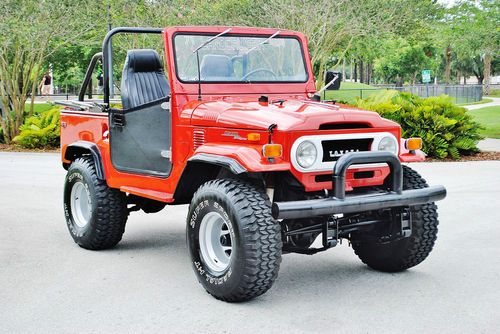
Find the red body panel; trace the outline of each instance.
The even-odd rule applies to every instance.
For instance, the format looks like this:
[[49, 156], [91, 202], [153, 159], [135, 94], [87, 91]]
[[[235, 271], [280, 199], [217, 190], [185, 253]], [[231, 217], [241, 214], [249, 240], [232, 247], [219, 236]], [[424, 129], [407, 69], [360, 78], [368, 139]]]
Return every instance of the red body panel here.
[[[296, 36], [302, 44], [306, 58], [306, 66], [309, 76], [306, 83], [258, 83], [202, 84], [203, 101], [197, 101], [198, 87], [197, 83], [182, 83], [176, 78], [172, 40], [176, 32], [207, 32], [215, 34], [223, 31], [228, 27], [175, 27], [165, 29], [163, 36], [165, 44], [168, 77], [171, 91], [172, 137], [172, 171], [168, 178], [163, 178], [120, 172], [113, 167], [110, 159], [107, 114], [103, 114], [66, 110], [61, 113], [61, 142], [63, 162], [70, 163], [64, 157], [68, 145], [80, 140], [96, 143], [101, 153], [108, 186], [133, 194], [165, 202], [173, 202], [175, 189], [189, 158], [196, 154], [208, 154], [224, 156], [234, 159], [250, 172], [290, 171], [308, 192], [331, 188], [331, 181], [316, 181], [316, 175], [332, 174], [328, 172], [305, 173], [296, 170], [291, 163], [290, 149], [295, 140], [301, 136], [314, 135], [377, 132], [389, 132], [400, 140], [400, 128], [396, 123], [382, 118], [376, 113], [310, 101], [309, 94], [315, 91], [313, 72], [307, 49], [307, 39], [303, 34], [289, 31], [281, 31], [280, 35]], [[388, 167], [350, 168], [347, 175], [347, 188], [382, 184], [389, 171]], [[262, 146], [268, 142], [267, 128], [272, 124], [278, 124], [272, 136], [272, 142], [283, 145], [283, 156], [271, 162], [262, 156]], [[319, 130], [321, 124], [360, 123], [370, 128], [334, 130]], [[248, 28], [232, 28], [231, 33], [270, 36], [276, 29]], [[401, 160], [405, 162], [422, 160], [425, 156], [420, 152], [413, 154], [401, 148]], [[358, 179], [353, 178], [356, 171], [373, 171], [373, 177]], [[260, 141], [244, 140], [248, 133], [260, 133]], [[269, 96], [269, 103], [261, 103], [256, 100], [262, 95]], [[282, 103], [273, 103], [275, 99], [286, 100]]]

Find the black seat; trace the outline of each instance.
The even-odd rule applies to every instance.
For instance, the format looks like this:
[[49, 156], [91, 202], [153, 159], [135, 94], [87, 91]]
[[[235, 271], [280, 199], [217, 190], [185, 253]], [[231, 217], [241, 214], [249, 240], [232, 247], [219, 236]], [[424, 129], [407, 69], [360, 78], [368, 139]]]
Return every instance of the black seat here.
[[166, 97], [170, 94], [170, 88], [164, 73], [162, 64], [159, 56], [156, 51], [148, 49], [138, 49], [134, 50], [128, 50], [122, 75], [121, 88], [121, 92], [122, 104], [124, 109], [129, 109]]
[[216, 55], [208, 54], [203, 57], [200, 66], [200, 72], [202, 80], [211, 81], [229, 81], [226, 79], [234, 77], [234, 72], [233, 65], [231, 60], [228, 56], [222, 55]]

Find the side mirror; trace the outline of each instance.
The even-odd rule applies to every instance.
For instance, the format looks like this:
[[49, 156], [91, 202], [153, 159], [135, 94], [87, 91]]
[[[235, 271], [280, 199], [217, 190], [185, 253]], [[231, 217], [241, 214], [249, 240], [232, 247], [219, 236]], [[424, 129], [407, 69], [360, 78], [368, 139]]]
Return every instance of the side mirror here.
[[[326, 90], [339, 90], [340, 88], [340, 84], [342, 80], [342, 74], [341, 72], [331, 71], [326, 71], [325, 74], [325, 87], [327, 84]], [[334, 82], [329, 85], [328, 84], [333, 80], [335, 79], [336, 76], [337, 78]]]

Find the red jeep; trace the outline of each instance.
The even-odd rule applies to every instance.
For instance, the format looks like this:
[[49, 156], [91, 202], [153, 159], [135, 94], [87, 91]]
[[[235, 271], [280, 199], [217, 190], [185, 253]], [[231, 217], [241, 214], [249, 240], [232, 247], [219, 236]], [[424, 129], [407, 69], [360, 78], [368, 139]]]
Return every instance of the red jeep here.
[[[400, 126], [373, 113], [319, 101], [305, 36], [297, 32], [272, 29], [229, 27], [173, 27], [164, 29], [140, 28], [116, 28], [104, 38], [103, 52], [95, 55], [89, 67], [78, 101], [66, 102], [61, 115], [62, 164], [67, 171], [64, 193], [64, 211], [71, 237], [83, 248], [97, 250], [113, 247], [121, 240], [129, 212], [141, 209], [146, 213], [157, 212], [167, 204], [190, 204], [187, 219], [187, 242], [195, 274], [206, 290], [216, 298], [227, 301], [248, 300], [266, 292], [276, 279], [283, 253], [313, 254], [335, 246], [342, 239], [348, 239], [360, 259], [374, 269], [389, 272], [399, 271], [415, 266], [428, 256], [436, 239], [438, 221], [435, 201], [445, 198], [446, 192], [443, 186], [430, 187], [419, 174], [400, 162], [423, 161], [420, 138], [402, 139]], [[118, 33], [160, 34], [164, 43], [165, 65], [155, 50], [137, 49], [128, 51], [121, 79], [121, 109], [113, 108], [110, 99], [112, 58], [110, 44], [112, 36]], [[104, 101], [83, 101], [96, 63], [101, 57], [104, 65]]]

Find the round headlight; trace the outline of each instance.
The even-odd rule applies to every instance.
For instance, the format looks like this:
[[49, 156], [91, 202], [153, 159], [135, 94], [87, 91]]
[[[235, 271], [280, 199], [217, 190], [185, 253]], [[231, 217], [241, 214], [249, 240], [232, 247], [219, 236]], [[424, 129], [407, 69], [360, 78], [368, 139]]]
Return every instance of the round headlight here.
[[317, 150], [315, 146], [312, 142], [308, 141], [303, 141], [298, 147], [296, 153], [296, 158], [299, 165], [304, 168], [308, 168], [312, 166], [316, 160], [317, 156]]
[[398, 146], [395, 139], [393, 137], [385, 136], [387, 137], [383, 137], [381, 141], [379, 142], [378, 149], [380, 151], [388, 151], [393, 153], [396, 154], [398, 153]]

